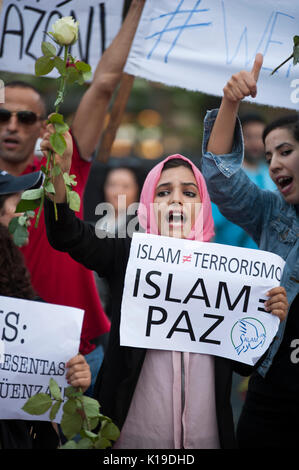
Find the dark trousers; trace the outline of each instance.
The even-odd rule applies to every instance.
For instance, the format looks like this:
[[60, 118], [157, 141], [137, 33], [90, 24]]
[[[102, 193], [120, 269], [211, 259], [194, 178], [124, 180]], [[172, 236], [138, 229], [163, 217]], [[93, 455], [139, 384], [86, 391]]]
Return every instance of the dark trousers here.
[[299, 444], [299, 395], [297, 399], [290, 396], [283, 396], [274, 391], [275, 396], [268, 396], [254, 392], [248, 391], [245, 403], [241, 413], [237, 428], [237, 442], [238, 448], [254, 448], [297, 449]]

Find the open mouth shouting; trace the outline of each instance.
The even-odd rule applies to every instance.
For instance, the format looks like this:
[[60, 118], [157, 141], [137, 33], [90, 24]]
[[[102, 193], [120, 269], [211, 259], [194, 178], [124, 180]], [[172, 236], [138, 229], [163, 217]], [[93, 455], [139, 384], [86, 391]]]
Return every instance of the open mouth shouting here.
[[288, 194], [292, 190], [293, 184], [293, 178], [290, 176], [285, 176], [279, 175], [275, 180], [275, 182], [277, 186], [280, 191], [284, 196]]
[[166, 221], [168, 222], [169, 226], [183, 226], [186, 221], [187, 221], [187, 217], [184, 213], [183, 211], [179, 211], [171, 209], [166, 216]]
[[183, 238], [187, 237], [190, 232], [192, 228], [192, 208], [186, 204], [187, 207], [169, 207], [166, 211], [163, 218], [165, 223], [162, 223], [164, 235], [173, 236], [179, 238]]

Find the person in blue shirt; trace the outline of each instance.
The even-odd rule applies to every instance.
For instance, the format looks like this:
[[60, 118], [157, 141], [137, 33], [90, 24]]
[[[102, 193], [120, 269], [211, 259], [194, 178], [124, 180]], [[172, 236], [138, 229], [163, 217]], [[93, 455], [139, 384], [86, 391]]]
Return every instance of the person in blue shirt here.
[[[263, 141], [262, 137], [266, 124], [264, 117], [260, 113], [254, 112], [240, 114], [240, 119], [244, 142], [244, 157], [242, 166], [249, 178], [258, 186], [263, 189], [275, 190], [275, 185], [271, 179], [269, 173], [265, 158]], [[223, 216], [219, 208], [216, 204], [212, 203], [212, 211], [215, 227], [215, 233], [214, 242], [222, 244], [247, 248], [258, 249], [257, 245], [248, 232], [243, 229]], [[235, 424], [237, 423], [244, 401], [244, 392], [247, 387], [248, 378], [242, 378], [237, 374], [233, 373], [232, 396], [232, 404]]]
[[239, 448], [297, 448], [299, 440], [299, 430], [297, 425], [299, 417], [299, 367], [298, 348], [299, 328], [298, 309], [299, 301], [299, 118], [297, 113], [290, 114], [268, 125], [263, 134], [265, 153], [271, 178], [277, 187], [276, 191], [261, 190], [248, 177], [242, 167], [244, 147], [240, 122], [237, 115], [240, 102], [245, 96], [255, 97], [257, 93], [257, 83], [263, 60], [262, 54], [257, 54], [251, 71], [242, 71], [232, 76], [223, 90], [223, 96], [219, 110], [209, 111], [205, 119], [205, 129], [203, 145], [203, 171], [211, 198], [220, 208], [224, 215], [247, 231], [261, 249], [280, 255], [286, 262], [281, 279], [281, 285], [286, 289], [289, 305], [288, 317], [281, 323], [276, 336], [256, 371], [251, 376], [245, 402], [238, 425], [237, 434]]

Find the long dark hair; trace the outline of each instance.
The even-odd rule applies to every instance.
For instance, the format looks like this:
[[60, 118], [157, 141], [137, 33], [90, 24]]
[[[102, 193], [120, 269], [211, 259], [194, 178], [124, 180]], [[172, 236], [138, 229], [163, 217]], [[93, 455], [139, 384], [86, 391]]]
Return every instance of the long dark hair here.
[[37, 297], [32, 286], [29, 272], [26, 268], [22, 253], [20, 251], [14, 243], [8, 228], [0, 223], [0, 295], [11, 297], [22, 298], [31, 300]]
[[263, 136], [262, 136], [264, 144], [265, 144], [265, 140], [268, 134], [273, 130], [279, 128], [284, 128], [288, 130], [294, 138], [295, 140], [299, 142], [299, 115], [297, 114], [290, 114], [292, 115], [283, 116], [272, 122], [264, 129]]

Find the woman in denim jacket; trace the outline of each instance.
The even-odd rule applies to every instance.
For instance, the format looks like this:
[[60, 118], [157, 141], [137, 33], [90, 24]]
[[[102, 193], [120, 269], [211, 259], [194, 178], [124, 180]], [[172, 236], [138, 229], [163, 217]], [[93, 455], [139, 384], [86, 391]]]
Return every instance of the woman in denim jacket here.
[[232, 76], [223, 90], [224, 94], [219, 110], [209, 111], [205, 119], [203, 150], [203, 173], [206, 179], [211, 200], [216, 203], [224, 216], [240, 226], [250, 234], [260, 248], [280, 255], [286, 262], [281, 281], [286, 290], [290, 307], [287, 319], [281, 323], [278, 332], [262, 362], [251, 377], [246, 399], [238, 425], [238, 445], [242, 448], [287, 448], [298, 446], [299, 438], [299, 356], [299, 320], [298, 316], [299, 294], [299, 115], [294, 114], [278, 120], [267, 127], [264, 133], [265, 149], [270, 175], [279, 190], [273, 192], [262, 190], [252, 183], [241, 168], [244, 150], [241, 127], [237, 115], [240, 102], [245, 96], [255, 97], [257, 92], [257, 82], [263, 59], [261, 53], [257, 55], [251, 72], [242, 71]]

